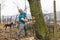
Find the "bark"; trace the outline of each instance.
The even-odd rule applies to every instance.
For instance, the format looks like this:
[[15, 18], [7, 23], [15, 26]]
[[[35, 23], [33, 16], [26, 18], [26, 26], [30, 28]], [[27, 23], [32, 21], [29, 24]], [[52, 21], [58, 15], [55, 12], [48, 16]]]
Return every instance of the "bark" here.
[[27, 0], [29, 1], [31, 10], [32, 16], [35, 16], [36, 17], [36, 21], [35, 25], [34, 25], [37, 38], [44, 40], [49, 40], [48, 37], [48, 30], [46, 24], [45, 24], [43, 15], [42, 11], [41, 4], [40, 0]]
[[54, 36], [55, 40], [57, 40], [57, 22], [56, 11], [56, 1], [54, 0]]

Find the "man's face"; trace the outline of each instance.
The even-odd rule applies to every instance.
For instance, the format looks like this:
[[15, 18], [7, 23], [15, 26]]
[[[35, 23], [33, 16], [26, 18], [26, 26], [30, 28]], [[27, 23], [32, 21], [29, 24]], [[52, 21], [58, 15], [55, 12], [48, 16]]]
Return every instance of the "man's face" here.
[[23, 13], [23, 10], [21, 9], [18, 11], [21, 13]]

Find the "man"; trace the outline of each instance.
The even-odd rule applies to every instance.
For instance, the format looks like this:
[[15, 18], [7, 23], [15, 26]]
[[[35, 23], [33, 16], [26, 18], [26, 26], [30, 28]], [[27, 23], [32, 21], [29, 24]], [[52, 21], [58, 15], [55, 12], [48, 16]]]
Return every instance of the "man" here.
[[26, 24], [25, 23], [29, 21], [25, 19], [26, 17], [26, 13], [22, 11], [24, 10], [20, 9], [19, 12], [20, 12], [19, 16], [19, 20], [20, 28], [18, 32], [17, 38], [19, 39], [20, 36], [23, 29], [24, 29], [25, 33], [25, 36], [27, 36], [26, 28]]

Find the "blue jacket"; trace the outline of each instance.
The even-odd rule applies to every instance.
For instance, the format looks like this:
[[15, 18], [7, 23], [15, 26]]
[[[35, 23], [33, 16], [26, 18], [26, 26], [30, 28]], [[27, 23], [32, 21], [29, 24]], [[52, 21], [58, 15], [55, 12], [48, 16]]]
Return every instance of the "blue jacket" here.
[[25, 19], [26, 17], [26, 13], [24, 12], [20, 14], [19, 14], [18, 18], [19, 16], [19, 21], [20, 25], [21, 23], [25, 24], [25, 22], [20, 19], [23, 18]]

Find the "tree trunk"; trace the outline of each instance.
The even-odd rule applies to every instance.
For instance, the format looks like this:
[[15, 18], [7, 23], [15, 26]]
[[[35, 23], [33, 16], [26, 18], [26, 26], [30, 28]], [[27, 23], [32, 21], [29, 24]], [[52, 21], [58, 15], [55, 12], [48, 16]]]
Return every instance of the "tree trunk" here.
[[0, 5], [0, 24], [1, 22], [1, 3]]
[[56, 1], [54, 0], [54, 36], [55, 40], [57, 40], [57, 23], [56, 12]]
[[34, 25], [37, 38], [44, 40], [50, 40], [46, 38], [48, 38], [48, 30], [46, 25], [44, 21], [43, 13], [42, 12], [40, 0], [28, 0], [30, 4], [32, 16], [35, 16], [36, 17], [36, 21], [35, 25]]

